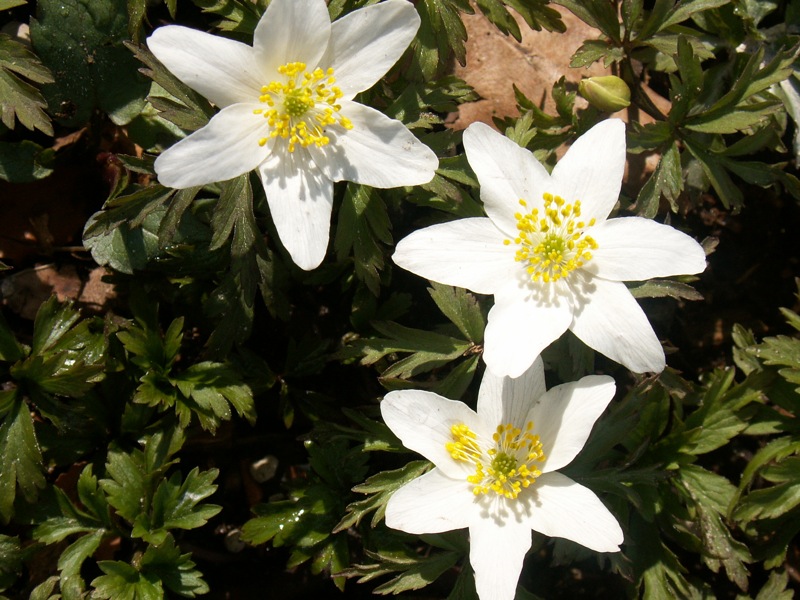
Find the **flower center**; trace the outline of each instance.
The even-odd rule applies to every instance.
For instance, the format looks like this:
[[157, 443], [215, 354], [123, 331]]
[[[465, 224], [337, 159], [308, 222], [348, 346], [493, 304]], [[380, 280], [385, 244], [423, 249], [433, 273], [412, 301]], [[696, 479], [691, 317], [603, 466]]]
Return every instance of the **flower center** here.
[[304, 62], [292, 62], [279, 67], [278, 71], [283, 77], [262, 87], [260, 91], [259, 102], [266, 104], [266, 108], [255, 109], [253, 113], [262, 115], [272, 128], [269, 136], [259, 140], [259, 145], [264, 146], [270, 138], [278, 137], [288, 140], [288, 150], [293, 153], [297, 144], [304, 148], [313, 144], [319, 147], [326, 145], [331, 141], [325, 134], [325, 127], [337, 124], [346, 129], [352, 129], [353, 125], [350, 120], [340, 114], [341, 106], [337, 102], [344, 94], [335, 84], [334, 70], [330, 68], [324, 71], [319, 67], [309, 73]]
[[545, 457], [539, 437], [532, 433], [533, 424], [530, 420], [523, 430], [510, 424], [499, 425], [492, 437], [492, 445], [484, 452], [474, 432], [464, 423], [455, 424], [451, 428], [452, 442], [448, 442], [445, 447], [453, 459], [474, 464], [476, 473], [466, 478], [469, 483], [474, 484], [473, 492], [476, 496], [491, 493], [510, 499], [516, 499], [522, 489], [529, 487], [542, 473], [533, 463], [543, 461]]
[[[581, 203], [577, 199], [570, 205], [561, 197], [547, 193], [543, 195], [544, 207], [542, 213], [536, 208], [524, 214], [519, 212], [514, 215], [517, 220], [518, 238], [504, 240], [505, 246], [515, 242], [519, 247], [515, 256], [515, 261], [523, 263], [532, 281], [552, 282], [566, 277], [573, 271], [581, 267], [592, 258], [591, 250], [596, 250], [598, 246], [595, 240], [584, 231], [596, 223], [593, 217], [588, 223], [580, 219]], [[520, 205], [527, 208], [526, 200], [519, 199]]]

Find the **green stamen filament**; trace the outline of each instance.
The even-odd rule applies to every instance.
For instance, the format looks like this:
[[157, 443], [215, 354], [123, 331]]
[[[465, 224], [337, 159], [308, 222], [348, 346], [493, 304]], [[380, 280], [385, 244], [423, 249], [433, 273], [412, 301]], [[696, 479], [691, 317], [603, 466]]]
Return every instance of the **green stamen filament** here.
[[[592, 257], [591, 251], [598, 249], [598, 243], [584, 231], [595, 224], [594, 218], [587, 222], [580, 220], [581, 212], [581, 200], [576, 200], [570, 205], [562, 198], [545, 192], [543, 196], [544, 206], [542, 213], [536, 208], [526, 213], [516, 213], [518, 235], [514, 240], [506, 239], [504, 244], [509, 246], [512, 242], [520, 246], [515, 255], [515, 261], [523, 263], [532, 281], [546, 283], [567, 277], [571, 272], [585, 265]], [[527, 209], [527, 203], [520, 198], [519, 204]]]
[[493, 445], [486, 452], [482, 451], [475, 433], [466, 425], [462, 423], [451, 426], [452, 441], [444, 446], [454, 460], [468, 462], [475, 465], [475, 473], [467, 477], [467, 481], [474, 485], [472, 492], [477, 496], [491, 493], [510, 499], [516, 499], [522, 490], [533, 484], [541, 472], [533, 463], [540, 462], [545, 458], [539, 436], [532, 434], [533, 422], [528, 422], [523, 430], [510, 424], [499, 425], [492, 438]]
[[352, 129], [352, 122], [340, 114], [341, 105], [336, 102], [344, 95], [335, 84], [334, 70], [330, 68], [325, 71], [319, 68], [307, 73], [305, 62], [292, 62], [279, 67], [278, 71], [283, 77], [281, 81], [275, 80], [262, 87], [260, 91], [259, 102], [266, 104], [265, 108], [254, 109], [254, 113], [264, 117], [272, 129], [268, 137], [262, 138], [257, 142], [263, 147], [270, 138], [280, 138], [288, 140], [288, 150], [293, 153], [296, 146], [307, 147], [313, 145], [320, 147], [327, 145], [331, 141], [325, 133], [325, 127], [337, 124], [345, 129]]

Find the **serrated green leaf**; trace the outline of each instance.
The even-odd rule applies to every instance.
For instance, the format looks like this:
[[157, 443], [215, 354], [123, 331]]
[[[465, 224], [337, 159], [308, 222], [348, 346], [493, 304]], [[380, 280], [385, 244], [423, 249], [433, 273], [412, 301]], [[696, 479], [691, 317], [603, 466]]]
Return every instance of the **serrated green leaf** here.
[[0, 119], [7, 128], [13, 129], [15, 117], [29, 130], [37, 129], [49, 136], [54, 135], [50, 119], [44, 111], [47, 105], [39, 90], [22, 80], [19, 76], [40, 84], [53, 82], [53, 78], [49, 70], [43, 66], [37, 56], [25, 45], [0, 32]]
[[164, 592], [161, 582], [156, 575], [141, 572], [129, 564], [118, 561], [98, 561], [98, 567], [105, 573], [92, 581], [91, 585], [94, 589], [91, 595], [91, 599], [102, 600], [163, 600]]
[[670, 280], [653, 279], [642, 283], [631, 286], [629, 290], [635, 298], [654, 297], [671, 297], [677, 299], [682, 299], [696, 301], [702, 300], [703, 296], [694, 288], [687, 284]]
[[349, 184], [340, 209], [334, 244], [338, 260], [345, 260], [352, 250], [356, 276], [363, 281], [374, 295], [378, 297], [380, 290], [380, 274], [384, 265], [384, 246], [392, 243], [391, 226], [385, 205], [380, 197], [374, 189], [356, 184]]
[[743, 194], [739, 187], [735, 185], [720, 159], [712, 152], [706, 149], [704, 145], [687, 136], [683, 141], [686, 147], [699, 162], [704, 173], [726, 208], [736, 211], [740, 210], [743, 204]]
[[148, 98], [151, 104], [160, 112], [160, 116], [186, 131], [194, 131], [205, 126], [215, 112], [207, 100], [175, 77], [145, 46], [126, 43], [127, 48], [132, 51], [135, 57], [149, 68], [140, 71], [146, 76], [152, 79], [169, 97], [165, 97], [151, 93]]
[[432, 287], [428, 290], [432, 298], [444, 315], [454, 323], [467, 339], [476, 344], [483, 340], [483, 332], [485, 328], [485, 321], [477, 301], [474, 296], [465, 290], [432, 282]]
[[373, 364], [388, 354], [396, 352], [410, 352], [411, 355], [396, 362], [382, 373], [382, 377], [395, 377], [406, 378], [433, 369], [461, 356], [470, 348], [471, 343], [438, 333], [414, 329], [390, 322], [373, 323], [373, 327], [388, 338], [378, 338], [359, 340], [355, 345], [363, 354], [362, 363], [368, 365]]
[[212, 483], [218, 474], [218, 470], [201, 471], [196, 467], [182, 480], [180, 473], [175, 472], [168, 480], [161, 482], [154, 493], [149, 511], [140, 513], [135, 520], [131, 536], [140, 537], [154, 545], [161, 545], [167, 538], [169, 529], [194, 529], [202, 526], [221, 510], [220, 506], [209, 504], [197, 506], [205, 499], [216, 491], [217, 486]]
[[8, 523], [13, 513], [13, 506], [18, 488], [27, 502], [33, 502], [37, 499], [39, 490], [43, 488], [46, 483], [43, 472], [42, 456], [34, 430], [32, 417], [25, 401], [13, 391], [14, 399], [0, 426], [0, 521]]
[[379, 594], [397, 594], [412, 590], [422, 589], [436, 580], [446, 571], [453, 567], [462, 556], [457, 552], [441, 552], [426, 556], [421, 556], [415, 559], [402, 560], [394, 560], [389, 563], [391, 571], [402, 571], [389, 581], [375, 588], [374, 593]]
[[673, 142], [661, 157], [656, 168], [637, 196], [636, 206], [640, 214], [651, 219], [657, 214], [661, 196], [665, 197], [669, 201], [673, 211], [677, 211], [677, 200], [683, 189], [683, 178], [680, 155], [677, 143]]
[[370, 524], [373, 528], [384, 518], [386, 505], [390, 496], [398, 489], [410, 481], [420, 476], [430, 469], [430, 462], [421, 460], [419, 461], [411, 461], [399, 469], [380, 472], [368, 478], [365, 482], [354, 487], [353, 491], [358, 493], [369, 494], [368, 498], [351, 503], [346, 508], [347, 513], [333, 529], [333, 533], [337, 533], [358, 525], [367, 514], [374, 513]]
[[772, 571], [767, 581], [755, 597], [755, 600], [790, 600], [795, 597], [792, 589], [788, 589], [788, 574], [784, 571], [780, 572]]
[[108, 454], [106, 465], [106, 472], [112, 478], [100, 480], [99, 485], [106, 495], [108, 503], [112, 506], [121, 517], [132, 523], [146, 507], [145, 502], [147, 490], [147, 477], [140, 459], [136, 460], [136, 454], [129, 454], [123, 451], [111, 450]]
[[176, 546], [172, 535], [168, 535], [162, 544], [155, 546], [150, 544], [142, 556], [140, 564], [142, 570], [148, 574], [157, 576], [166, 588], [182, 597], [194, 598], [210, 591], [199, 570], [195, 569], [195, 564], [191, 559], [191, 553], [181, 554], [180, 549]]
[[753, 104], [743, 108], [712, 116], [705, 115], [687, 120], [684, 126], [693, 131], [704, 133], [730, 134], [751, 129], [765, 123], [769, 117], [782, 110], [782, 105], [772, 102]]
[[662, 30], [682, 22], [703, 11], [719, 7], [728, 3], [728, 0], [685, 0], [676, 3], [674, 7], [660, 24], [658, 30]]
[[57, 566], [61, 574], [61, 582], [62, 591], [65, 586], [65, 581], [76, 578], [80, 579], [81, 583], [79, 587], [83, 588], [82, 578], [80, 578], [80, 570], [82, 565], [85, 560], [94, 554], [99, 547], [104, 535], [106, 534], [105, 530], [100, 529], [79, 538], [65, 549], [61, 554]]

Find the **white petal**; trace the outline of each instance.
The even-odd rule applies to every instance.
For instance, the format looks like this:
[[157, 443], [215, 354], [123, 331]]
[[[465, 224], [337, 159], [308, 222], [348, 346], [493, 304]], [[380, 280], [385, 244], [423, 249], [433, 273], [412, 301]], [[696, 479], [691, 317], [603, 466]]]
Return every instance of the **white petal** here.
[[390, 118], [374, 109], [355, 102], [342, 100], [341, 105], [341, 114], [351, 120], [353, 128], [348, 130], [336, 124], [325, 129], [331, 143], [321, 147], [309, 146], [315, 161], [331, 180], [338, 181], [346, 180], [378, 188], [389, 188], [424, 184], [432, 179], [438, 166], [438, 159], [433, 151], [421, 142], [400, 122]]
[[271, 215], [281, 242], [297, 265], [304, 270], [314, 269], [321, 263], [327, 250], [333, 199], [333, 184], [319, 172], [303, 150], [299, 148], [290, 154], [283, 144], [276, 144], [273, 155], [258, 168], [265, 191]]
[[598, 552], [616, 552], [623, 541], [623, 533], [616, 519], [592, 491], [558, 472], [542, 474], [531, 489], [527, 522], [532, 529], [549, 536], [565, 538]]
[[326, 52], [319, 62], [321, 68], [333, 67], [337, 85], [348, 99], [357, 93], [371, 87], [397, 62], [413, 39], [421, 21], [413, 5], [408, 0], [388, 0], [351, 12], [332, 24], [330, 41]]
[[473, 474], [475, 468], [469, 463], [455, 461], [444, 446], [453, 441], [450, 429], [453, 425], [462, 423], [468, 426], [479, 436], [484, 435], [485, 428], [474, 411], [461, 402], [447, 399], [432, 392], [417, 390], [400, 390], [389, 392], [380, 403], [381, 414], [386, 424], [401, 441], [405, 447], [419, 453], [440, 468], [447, 476], [465, 481], [466, 476]]
[[552, 171], [553, 189], [547, 191], [555, 195], [559, 195], [569, 202], [580, 199], [582, 211], [581, 216], [586, 222], [595, 217], [598, 223], [605, 220], [617, 201], [624, 171], [626, 154], [625, 129], [624, 123], [618, 119], [610, 119], [597, 124], [577, 139]]
[[225, 108], [213, 117], [207, 125], [169, 148], [156, 159], [154, 166], [160, 182], [166, 186], [181, 189], [230, 179], [252, 170], [266, 159], [270, 151], [270, 146], [259, 147], [258, 141], [268, 135], [268, 125], [263, 117], [252, 113], [257, 104], [235, 104]]
[[493, 294], [520, 270], [514, 259], [514, 249], [503, 244], [504, 236], [488, 218], [466, 218], [450, 222], [438, 224], [413, 232], [398, 243], [392, 259], [397, 265], [424, 278], [441, 283], [466, 288], [478, 293]]
[[545, 473], [559, 469], [569, 464], [582, 449], [595, 423], [615, 394], [615, 384], [612, 377], [593, 375], [582, 378], [577, 382], [571, 382], [557, 386], [547, 391], [530, 411], [525, 420], [533, 421], [535, 434], [539, 435], [546, 458], [539, 468]]
[[540, 353], [566, 330], [572, 320], [572, 309], [569, 298], [563, 297], [551, 302], [538, 301], [532, 298], [520, 301], [519, 295], [511, 295], [504, 291], [495, 295], [495, 304], [489, 312], [487, 325], [484, 336], [484, 359], [488, 367], [495, 375], [516, 378], [529, 368]]
[[519, 378], [501, 377], [493, 374], [488, 368], [483, 377], [479, 391], [478, 398], [477, 412], [482, 421], [491, 425], [496, 425], [510, 423], [520, 427], [526, 422], [528, 413], [532, 407], [546, 391], [543, 363], [538, 356], [531, 366]]
[[518, 581], [526, 554], [531, 547], [531, 533], [529, 525], [510, 520], [499, 526], [490, 519], [484, 519], [470, 525], [470, 562], [475, 573], [476, 589], [480, 600], [514, 600]]
[[665, 359], [662, 347], [643, 311], [623, 283], [605, 280], [598, 277], [587, 279], [581, 286], [576, 281], [583, 275], [576, 271], [573, 275], [580, 290], [575, 294], [585, 299], [582, 303], [576, 305], [573, 320], [570, 328], [584, 343], [636, 373], [653, 372], [661, 372], [665, 366]]
[[459, 480], [448, 477], [438, 467], [411, 481], [392, 494], [386, 507], [385, 522], [388, 527], [414, 534], [439, 533], [467, 527], [471, 521], [475, 520], [480, 509], [471, 490], [472, 486], [463, 479]]
[[617, 281], [638, 281], [656, 277], [684, 274], [695, 274], [703, 271], [706, 267], [705, 254], [701, 246], [694, 239], [670, 226], [658, 223], [649, 219], [636, 217], [610, 219], [588, 231], [598, 244], [598, 248], [593, 251], [593, 258], [587, 265], [587, 269], [601, 277]]
[[177, 78], [221, 108], [240, 102], [258, 102], [259, 90], [264, 83], [252, 48], [246, 44], [182, 26], [171, 25], [156, 29], [147, 41], [148, 48]]
[[513, 214], [521, 211], [520, 199], [527, 201], [530, 208], [542, 201], [542, 193], [549, 190], [550, 175], [528, 150], [522, 148], [514, 142], [485, 124], [476, 121], [466, 129], [463, 135], [464, 146], [469, 163], [478, 178], [481, 188], [481, 197], [487, 214], [495, 224], [509, 235], [516, 235], [517, 222]]
[[[301, 62], [306, 64], [309, 70], [313, 70], [324, 53], [330, 38], [331, 24], [325, 0], [273, 0], [262, 16], [254, 32], [254, 51], [262, 71], [267, 78], [277, 75], [277, 67], [292, 62]], [[259, 84], [268, 85], [272, 78]]]

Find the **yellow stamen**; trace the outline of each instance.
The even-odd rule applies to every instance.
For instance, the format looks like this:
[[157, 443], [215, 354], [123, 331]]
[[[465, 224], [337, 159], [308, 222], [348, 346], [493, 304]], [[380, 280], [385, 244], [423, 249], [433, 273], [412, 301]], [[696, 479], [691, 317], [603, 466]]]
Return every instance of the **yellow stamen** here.
[[539, 436], [532, 434], [533, 423], [529, 421], [523, 430], [510, 424], [499, 425], [493, 435], [490, 446], [484, 451], [475, 433], [464, 423], [455, 424], [451, 428], [452, 441], [445, 444], [446, 449], [454, 460], [472, 463], [475, 467], [475, 473], [467, 477], [467, 481], [473, 485], [472, 491], [476, 496], [492, 493], [510, 499], [516, 499], [523, 489], [528, 488], [542, 473], [533, 463], [543, 461], [545, 457]]
[[[515, 260], [524, 264], [532, 281], [549, 283], [565, 278], [573, 271], [584, 266], [592, 257], [590, 250], [596, 250], [598, 246], [596, 241], [584, 231], [595, 224], [594, 217], [587, 223], [579, 219], [581, 215], [581, 202], [577, 200], [570, 204], [560, 197], [545, 192], [543, 196], [544, 204], [541, 214], [538, 208], [534, 208], [525, 214], [515, 213], [519, 235], [513, 241], [519, 247], [515, 255]], [[527, 208], [527, 203], [520, 198], [519, 204]], [[507, 239], [503, 243], [508, 246], [512, 241]]]
[[325, 71], [318, 67], [309, 73], [306, 69], [306, 64], [301, 62], [292, 62], [277, 68], [281, 78], [261, 87], [259, 101], [268, 107], [255, 109], [254, 114], [262, 115], [272, 129], [268, 137], [259, 140], [259, 145], [264, 146], [269, 138], [279, 138], [288, 140], [288, 151], [293, 152], [296, 146], [307, 147], [313, 145], [320, 147], [327, 145], [331, 139], [324, 133], [327, 127], [337, 125], [349, 130], [354, 126], [350, 120], [339, 114], [342, 106], [336, 103], [344, 94], [335, 84], [334, 70], [330, 68]]

